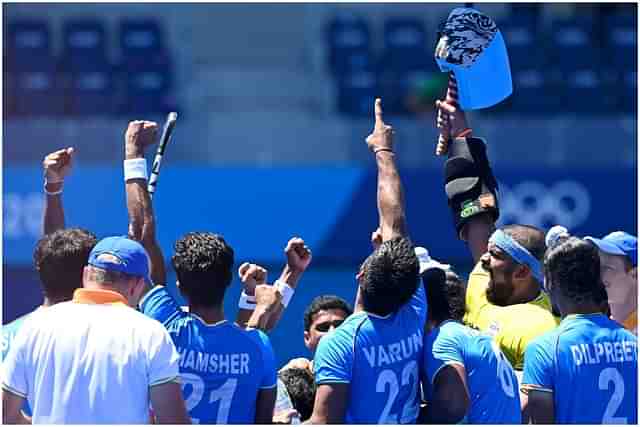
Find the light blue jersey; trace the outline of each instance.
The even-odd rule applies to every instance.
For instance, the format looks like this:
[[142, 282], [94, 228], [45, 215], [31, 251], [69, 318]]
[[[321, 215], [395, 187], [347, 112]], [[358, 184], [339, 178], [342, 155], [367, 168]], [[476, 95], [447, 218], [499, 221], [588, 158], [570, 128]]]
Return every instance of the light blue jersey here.
[[431, 397], [435, 378], [442, 368], [451, 364], [459, 364], [465, 367], [466, 380], [470, 396], [470, 406], [466, 415], [467, 421], [471, 424], [519, 424], [521, 420], [520, 400], [516, 375], [511, 365], [492, 338], [462, 324], [454, 321], [447, 321], [431, 331], [425, 339], [424, 352], [424, 371], [428, 377], [423, 383], [426, 396]]
[[526, 350], [523, 383], [523, 391], [535, 389], [554, 393], [555, 423], [603, 424], [637, 424], [638, 381], [637, 376], [637, 337], [617, 323], [600, 314], [568, 315], [556, 329], [541, 336], [529, 344]]
[[259, 330], [245, 330], [226, 320], [213, 324], [207, 324], [195, 314], [184, 312], [163, 286], [158, 286], [151, 290], [139, 304], [143, 313], [161, 322], [167, 328], [180, 355], [179, 363], [183, 394], [188, 412], [194, 423], [209, 424], [253, 424], [255, 420], [255, 412], [258, 393], [262, 389], [276, 388], [277, 379], [275, 359], [271, 345], [267, 336]]
[[359, 312], [350, 316], [336, 329], [321, 339], [314, 360], [316, 384], [349, 383], [350, 389], [345, 419], [346, 424], [364, 423], [369, 424], [404, 424], [415, 423], [419, 410], [418, 386], [419, 382], [419, 365], [422, 360], [423, 334], [427, 306], [424, 288], [421, 283], [411, 300], [396, 312], [384, 317], [365, 312]]
[[[28, 318], [28, 316], [34, 312], [30, 312], [18, 318], [6, 325], [2, 325], [2, 362], [9, 352], [12, 343], [16, 335], [21, 327]], [[31, 416], [32, 412], [27, 400], [25, 399], [22, 410], [27, 416]]]

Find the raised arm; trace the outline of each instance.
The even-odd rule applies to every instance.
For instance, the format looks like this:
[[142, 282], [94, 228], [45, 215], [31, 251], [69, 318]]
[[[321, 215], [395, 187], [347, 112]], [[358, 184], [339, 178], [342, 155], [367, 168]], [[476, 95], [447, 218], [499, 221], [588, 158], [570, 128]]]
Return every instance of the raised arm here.
[[151, 267], [151, 279], [155, 285], [166, 285], [166, 275], [163, 256], [156, 238], [155, 221], [151, 200], [147, 190], [147, 179], [139, 173], [132, 172], [131, 179], [127, 173], [127, 167], [134, 168], [143, 164], [146, 170], [146, 161], [144, 157], [144, 149], [155, 142], [158, 127], [155, 122], [143, 121], [131, 121], [128, 126], [125, 136], [125, 174], [127, 206], [129, 218], [129, 237], [142, 243], [149, 255]]
[[64, 180], [71, 170], [74, 152], [74, 147], [68, 147], [49, 154], [43, 159], [43, 164], [45, 180], [44, 189], [46, 195], [43, 219], [43, 234], [49, 234], [65, 227], [65, 220], [62, 199], [62, 193]]
[[[464, 111], [460, 109], [454, 101], [436, 101], [437, 115], [437, 126], [444, 139], [451, 141], [448, 148], [449, 159], [445, 167], [446, 190], [450, 206], [456, 219], [456, 228], [460, 239], [466, 242], [475, 264], [481, 257], [487, 251], [488, 239], [495, 229], [495, 222], [499, 214], [497, 200], [497, 183], [491, 170], [483, 141], [477, 138], [472, 138], [472, 131], [469, 125]], [[479, 175], [479, 182], [472, 189], [462, 180], [455, 182], [459, 178], [465, 178]]]
[[393, 149], [393, 131], [392, 127], [384, 123], [383, 119], [381, 99], [377, 98], [374, 105], [375, 115], [375, 123], [373, 132], [367, 137], [366, 141], [369, 148], [375, 155], [378, 171], [377, 203], [378, 207], [380, 229], [383, 241], [407, 235], [403, 189], [395, 161], [395, 155]]
[[[298, 237], [292, 237], [285, 246], [286, 263], [278, 280], [271, 289], [262, 289], [263, 301], [262, 307], [255, 294], [256, 285], [266, 282], [266, 270], [254, 264], [245, 263], [239, 267], [239, 275], [244, 286], [243, 291], [245, 295], [241, 296], [236, 323], [242, 326], [256, 327], [266, 332], [272, 331], [280, 319], [302, 276], [310, 264], [312, 257], [311, 251], [305, 244], [304, 240]], [[275, 293], [278, 293], [277, 304], [275, 300]], [[268, 312], [269, 316], [265, 316], [264, 312]], [[257, 307], [252, 307], [258, 301]], [[260, 270], [265, 270], [263, 275]], [[262, 309], [260, 314], [258, 308]], [[254, 320], [249, 322], [249, 318]]]

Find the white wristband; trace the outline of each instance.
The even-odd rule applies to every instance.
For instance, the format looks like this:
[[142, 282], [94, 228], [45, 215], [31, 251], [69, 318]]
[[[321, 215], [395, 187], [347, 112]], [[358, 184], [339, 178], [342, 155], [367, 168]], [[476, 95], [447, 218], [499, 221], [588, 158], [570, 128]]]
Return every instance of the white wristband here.
[[[51, 182], [47, 182], [45, 179], [44, 188], [43, 186], [44, 192], [45, 194], [49, 196], [53, 196], [62, 194], [63, 190], [63, 189], [62, 185], [59, 190], [51, 192], [47, 190], [46, 186], [48, 185], [46, 184], [55, 184]], [[59, 182], [54, 182], [57, 183], [63, 183], [63, 181], [57, 181]]]
[[240, 297], [238, 304], [238, 307], [242, 309], [250, 310], [254, 310], [256, 307], [256, 297], [247, 295], [244, 291], [242, 291]]
[[286, 308], [291, 300], [295, 292], [295, 289], [291, 287], [287, 284], [279, 280], [276, 280], [275, 285], [278, 290], [282, 295], [282, 299], [281, 304]]
[[132, 159], [124, 160], [124, 177], [125, 181], [133, 179], [141, 179], [148, 180], [147, 169], [147, 164], [146, 159], [142, 158]]

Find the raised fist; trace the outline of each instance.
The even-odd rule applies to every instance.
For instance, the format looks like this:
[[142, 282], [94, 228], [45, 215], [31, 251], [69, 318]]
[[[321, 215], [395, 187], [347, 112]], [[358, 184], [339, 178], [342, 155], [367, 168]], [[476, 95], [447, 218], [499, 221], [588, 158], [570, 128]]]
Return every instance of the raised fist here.
[[365, 139], [370, 150], [375, 153], [378, 151], [383, 150], [393, 151], [393, 138], [394, 132], [392, 127], [384, 123], [382, 115], [382, 110], [381, 99], [377, 98], [374, 105], [375, 123], [373, 132]]
[[66, 175], [71, 171], [74, 151], [73, 146], [68, 148], [62, 149], [49, 154], [44, 158], [43, 163], [44, 172], [47, 183], [58, 183], [63, 182]]
[[247, 295], [255, 295], [255, 290], [257, 285], [265, 284], [267, 280], [267, 270], [264, 268], [258, 265], [245, 262], [239, 268], [238, 272], [240, 279], [244, 286], [244, 290]]
[[287, 258], [287, 265], [293, 270], [302, 272], [306, 270], [310, 263], [312, 258], [311, 250], [305, 245], [304, 240], [298, 237], [294, 237], [289, 240], [285, 249], [285, 253]]
[[158, 126], [155, 122], [149, 121], [136, 120], [129, 122], [125, 135], [125, 140], [127, 144], [131, 144], [141, 148], [146, 147], [155, 143]]

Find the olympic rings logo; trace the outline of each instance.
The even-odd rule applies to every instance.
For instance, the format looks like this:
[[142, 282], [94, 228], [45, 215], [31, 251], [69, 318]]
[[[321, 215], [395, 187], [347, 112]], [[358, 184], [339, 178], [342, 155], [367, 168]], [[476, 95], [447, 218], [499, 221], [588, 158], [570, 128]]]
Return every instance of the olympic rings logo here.
[[583, 224], [587, 219], [591, 211], [591, 196], [583, 184], [570, 180], [563, 180], [548, 186], [536, 181], [524, 181], [511, 188], [501, 183], [500, 188], [500, 224], [520, 224], [531, 225], [545, 229], [557, 224], [565, 226], [570, 230]]

